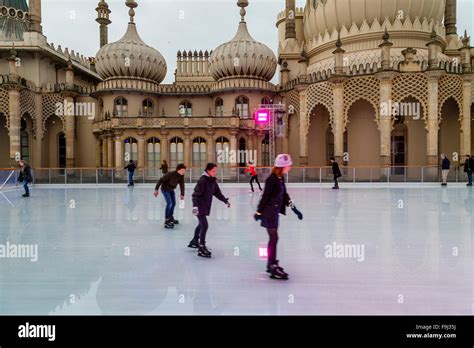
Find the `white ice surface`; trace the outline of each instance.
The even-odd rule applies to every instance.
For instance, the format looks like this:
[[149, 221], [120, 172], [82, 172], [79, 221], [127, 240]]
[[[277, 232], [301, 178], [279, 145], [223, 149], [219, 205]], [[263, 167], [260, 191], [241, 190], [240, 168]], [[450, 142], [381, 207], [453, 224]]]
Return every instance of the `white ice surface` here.
[[[259, 248], [266, 247], [267, 233], [252, 218], [260, 196], [250, 195], [247, 185], [222, 185], [223, 192], [234, 203], [230, 210], [214, 199], [207, 244], [214, 254], [212, 259], [201, 259], [186, 246], [192, 237], [196, 222], [192, 215], [190, 195], [194, 185], [188, 185], [185, 210], [176, 209], [175, 217], [182, 222], [174, 231], [163, 229], [164, 199], [152, 197], [153, 186], [138, 186], [133, 189], [116, 186], [33, 187], [31, 199], [22, 199], [20, 190], [0, 192], [0, 245], [38, 245], [38, 259], [36, 263], [26, 258], [0, 258], [0, 314], [86, 314], [203, 315], [270, 314], [293, 315], [373, 314], [402, 315], [456, 314], [472, 315], [474, 311], [473, 217], [474, 209], [474, 192], [463, 185], [451, 185], [446, 190], [436, 185], [360, 185], [345, 185], [340, 192], [333, 191], [326, 185], [290, 185], [288, 191], [306, 217], [301, 223], [291, 211], [281, 221], [278, 259], [291, 278], [287, 282], [270, 280], [265, 272], [265, 260], [259, 257]], [[327, 258], [327, 245], [356, 245], [365, 252], [356, 258]]]

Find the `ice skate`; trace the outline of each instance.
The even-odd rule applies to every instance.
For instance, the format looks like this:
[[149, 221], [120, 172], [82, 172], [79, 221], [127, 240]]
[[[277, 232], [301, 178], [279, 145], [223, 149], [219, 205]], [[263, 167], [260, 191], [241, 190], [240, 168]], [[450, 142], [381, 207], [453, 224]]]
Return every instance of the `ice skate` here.
[[289, 279], [289, 275], [285, 272], [284, 271], [278, 264], [275, 264], [270, 266], [270, 278], [272, 279], [283, 280], [287, 280]]
[[25, 198], [27, 198], [31, 196], [27, 193], [26, 193], [21, 196]]
[[198, 241], [193, 239], [190, 243], [189, 242], [188, 248], [197, 249], [200, 247], [199, 243]]
[[198, 251], [198, 256], [206, 258], [210, 258], [212, 257], [212, 253], [209, 251], [205, 245], [200, 245]]
[[169, 219], [172, 224], [177, 225], [179, 224], [179, 221], [174, 219], [174, 217], [172, 217]]
[[168, 229], [174, 229], [174, 225], [171, 220], [167, 220], [164, 225], [165, 228]]
[[[270, 274], [271, 273], [271, 269], [272, 265], [268, 264], [267, 263], [267, 268], [266, 272]], [[283, 268], [279, 266], [279, 260], [278, 260], [273, 264], [277, 266], [282, 270], [284, 270]]]

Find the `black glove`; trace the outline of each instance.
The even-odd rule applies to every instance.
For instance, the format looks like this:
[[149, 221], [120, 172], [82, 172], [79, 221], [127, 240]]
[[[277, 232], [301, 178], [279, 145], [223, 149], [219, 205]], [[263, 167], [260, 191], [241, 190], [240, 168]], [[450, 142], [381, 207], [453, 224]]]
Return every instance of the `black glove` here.
[[291, 209], [297, 216], [299, 220], [303, 220], [303, 215], [294, 205]]
[[262, 215], [260, 214], [255, 213], [254, 216], [255, 221], [257, 221], [257, 222], [261, 220], [262, 220]]

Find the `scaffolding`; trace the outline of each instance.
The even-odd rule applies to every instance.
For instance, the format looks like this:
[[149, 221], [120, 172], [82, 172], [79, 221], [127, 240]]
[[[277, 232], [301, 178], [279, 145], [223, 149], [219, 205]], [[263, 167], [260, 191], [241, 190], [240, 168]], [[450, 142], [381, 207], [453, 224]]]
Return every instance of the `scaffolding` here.
[[286, 104], [278, 103], [280, 104], [259, 104], [258, 111], [262, 111], [264, 110], [268, 112], [269, 119], [269, 123], [259, 124], [259, 129], [266, 131], [268, 131], [269, 141], [269, 154], [268, 163], [272, 164], [276, 156], [276, 138], [285, 136], [285, 124]]

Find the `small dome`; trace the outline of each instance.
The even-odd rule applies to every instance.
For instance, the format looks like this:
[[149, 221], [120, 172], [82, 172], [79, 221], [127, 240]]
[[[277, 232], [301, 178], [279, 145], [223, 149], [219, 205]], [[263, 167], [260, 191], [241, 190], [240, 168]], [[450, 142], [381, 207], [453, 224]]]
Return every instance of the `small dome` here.
[[245, 10], [241, 9], [242, 18], [235, 36], [232, 40], [217, 47], [212, 53], [210, 59], [210, 70], [211, 74], [215, 80], [230, 78], [246, 77], [260, 79], [267, 81], [271, 80], [276, 72], [277, 62], [277, 58], [271, 49], [265, 45], [253, 39], [249, 33], [244, 18], [245, 14]]
[[98, 73], [103, 79], [124, 78], [139, 78], [148, 80], [152, 80], [158, 83], [162, 82], [166, 76], [167, 68], [166, 62], [163, 56], [155, 49], [147, 45], [140, 37], [138, 33], [132, 17], [128, 25], [127, 31], [123, 37], [116, 42], [105, 45], [99, 50], [96, 56], [96, 69]]

